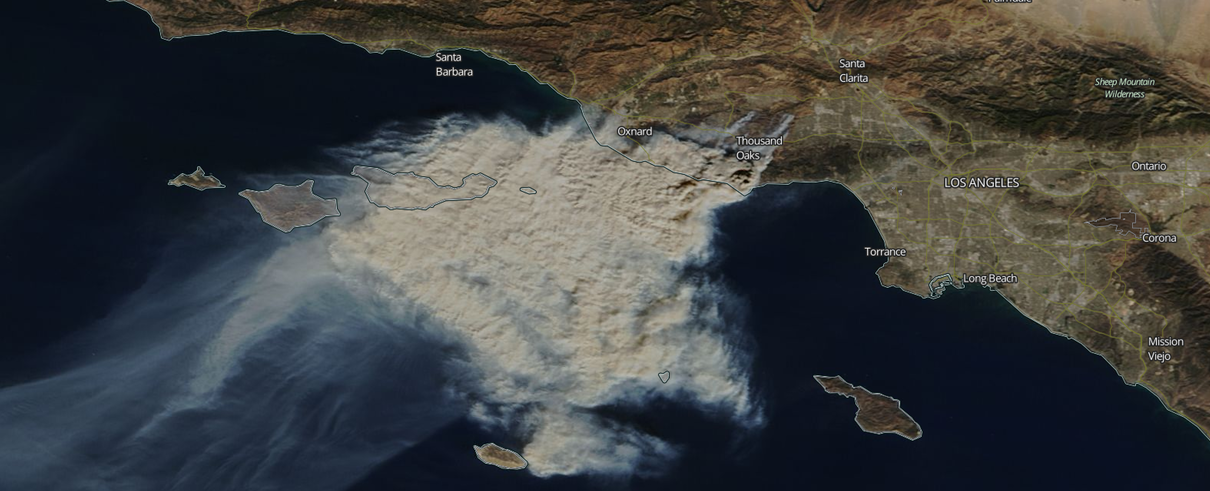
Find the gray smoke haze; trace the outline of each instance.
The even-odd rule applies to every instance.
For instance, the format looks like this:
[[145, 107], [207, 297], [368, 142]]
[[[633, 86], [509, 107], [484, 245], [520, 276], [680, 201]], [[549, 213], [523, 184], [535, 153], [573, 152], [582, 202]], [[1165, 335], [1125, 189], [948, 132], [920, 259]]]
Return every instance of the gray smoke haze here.
[[[365, 143], [331, 151], [346, 175], [318, 179], [327, 196], [338, 190], [343, 215], [285, 236], [258, 222], [264, 233], [233, 237], [245, 242], [212, 257], [174, 257], [161, 266], [158, 274], [88, 334], [89, 354], [40, 379], [0, 391], [0, 489], [337, 489], [466, 413], [486, 428], [528, 442], [521, 450], [534, 474], [631, 474], [677, 456], [674, 445], [593, 411], [606, 406], [639, 407], [660, 397], [686, 402], [741, 428], [759, 428], [763, 416], [750, 391], [742, 332], [725, 322], [722, 310], [732, 303], [726, 291], [685, 273], [708, 256], [713, 208], [740, 198], [732, 189], [628, 160], [596, 144], [581, 120], [550, 126], [537, 135], [508, 120], [476, 121], [453, 116], [435, 122], [428, 132], [406, 135], [386, 129]], [[413, 172], [450, 185], [478, 171], [500, 182], [485, 197], [417, 211], [379, 209], [365, 201], [364, 183], [346, 173], [356, 164]], [[688, 169], [707, 151], [669, 136], [649, 143], [648, 151], [684, 158]], [[181, 263], [203, 261], [188, 278], [173, 274]], [[269, 181], [298, 181], [300, 176], [262, 176]], [[674, 375], [665, 386], [656, 375], [665, 369]], [[534, 196], [517, 191], [522, 185], [538, 189]]]
[[[616, 153], [595, 143], [582, 124], [558, 125], [537, 136], [509, 121], [471, 122], [452, 117], [439, 122], [426, 140], [410, 141], [387, 132], [364, 145], [341, 151], [350, 163], [418, 173], [443, 184], [457, 184], [468, 174], [481, 172], [500, 182], [486, 197], [467, 202], [446, 204], [423, 211], [374, 210], [355, 223], [324, 229], [332, 238], [331, 255], [336, 264], [376, 271], [437, 317], [467, 348], [475, 370], [466, 376], [473, 416], [485, 424], [520, 431], [529, 442], [522, 451], [535, 474], [628, 473], [644, 459], [669, 458], [674, 452], [666, 443], [637, 430], [600, 421], [590, 409], [612, 404], [639, 405], [658, 396], [687, 400], [744, 425], [758, 426], [761, 418], [749, 392], [744, 354], [734, 350], [737, 333], [724, 324], [718, 310], [725, 292], [686, 279], [685, 266], [705, 259], [713, 227], [711, 210], [740, 197], [734, 190], [622, 158]], [[696, 159], [710, 151], [668, 136], [648, 142], [645, 149], [653, 154], [691, 160], [684, 167], [703, 165]], [[673, 384], [662, 385], [655, 374], [666, 369], [676, 374]], [[539, 190], [536, 197], [517, 191], [525, 185]]]
[[[404, 303], [383, 303], [369, 294], [370, 284], [338, 276], [325, 257], [322, 237], [284, 243], [271, 239], [219, 258], [190, 278], [177, 278], [171, 269], [195, 258], [183, 258], [169, 265], [79, 343], [90, 347], [60, 372], [0, 392], [0, 489], [53, 490], [255, 489], [340, 489], [379, 462], [422, 439], [462, 414], [458, 402], [436, 376], [415, 374], [440, 374], [449, 361], [441, 356], [452, 344], [427, 328], [422, 311]], [[280, 247], [267, 258], [253, 246]]]

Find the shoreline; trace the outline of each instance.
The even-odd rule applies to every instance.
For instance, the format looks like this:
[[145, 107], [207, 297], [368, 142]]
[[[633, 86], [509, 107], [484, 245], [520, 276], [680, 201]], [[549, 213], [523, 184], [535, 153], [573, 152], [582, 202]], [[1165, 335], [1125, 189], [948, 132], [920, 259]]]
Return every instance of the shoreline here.
[[[376, 207], [394, 211], [426, 211], [446, 202], [469, 201], [484, 198], [489, 194], [491, 189], [498, 185], [499, 181], [481, 172], [476, 172], [464, 176], [458, 186], [437, 184], [435, 180], [428, 176], [418, 174], [412, 171], [403, 171], [393, 172], [378, 166], [362, 165], [356, 165], [351, 174], [365, 183], [363, 192], [368, 202]], [[404, 175], [426, 180], [436, 189], [457, 190], [462, 189], [466, 186], [469, 179], [476, 176], [481, 176], [492, 182], [482, 193], [471, 197], [442, 199], [426, 206], [399, 207], [382, 204], [374, 201], [369, 195], [369, 188], [373, 183], [365, 177], [357, 173], [357, 167], [371, 168], [384, 172], [392, 176], [392, 178]]]
[[[355, 45], [370, 54], [384, 54], [390, 51], [398, 51], [424, 59], [435, 58], [438, 52], [463, 50], [478, 53], [491, 60], [502, 62], [521, 71], [540, 85], [548, 87], [561, 97], [577, 104], [580, 115], [595, 143], [614, 152], [631, 162], [646, 164], [696, 181], [724, 185], [744, 197], [766, 186], [788, 186], [798, 184], [815, 184], [830, 183], [840, 185], [860, 202], [885, 245], [886, 239], [883, 231], [864, 200], [845, 183], [829, 179], [810, 181], [794, 181], [774, 183], [760, 183], [745, 192], [726, 182], [697, 177], [648, 160], [637, 160], [607, 144], [601, 142], [587, 116], [587, 109], [582, 101], [560, 90], [552, 84], [542, 80], [518, 64], [483, 49], [469, 46], [448, 46], [431, 48], [433, 53], [426, 55], [400, 48], [370, 49], [366, 44], [385, 41], [358, 42], [344, 39], [326, 32], [298, 32], [276, 27], [264, 28], [247, 26], [243, 29], [232, 29], [226, 28], [204, 33], [165, 37], [163, 28], [147, 10], [127, 0], [105, 0], [109, 3], [121, 3], [129, 5], [143, 12], [157, 29], [161, 39], [167, 41], [229, 33], [279, 32], [292, 35], [317, 35], [326, 37], [341, 44]], [[1142, 387], [1160, 401], [1163, 408], [1191, 424], [1206, 440], [1210, 442], [1210, 430], [1174, 408], [1169, 403], [1157, 390], [1143, 382], [1127, 380], [1118, 368], [1104, 355], [1094, 352], [1086, 345], [1068, 334], [1058, 332], [1029, 315], [1000, 292], [993, 289], [1002, 299], [1022, 316], [1047, 330], [1050, 334], [1059, 336], [1075, 342], [1087, 351], [1099, 357], [1112, 368], [1127, 387]], [[883, 263], [874, 273], [883, 288], [894, 288], [926, 300], [940, 298], [945, 289], [940, 287], [936, 293], [927, 296], [906, 289], [901, 286], [884, 284], [878, 274], [887, 263]], [[418, 46], [427, 46], [416, 41], [406, 40]]]
[[[813, 379], [820, 385], [826, 393], [852, 399], [857, 407], [857, 411], [853, 419], [857, 425], [863, 432], [877, 435], [892, 434], [900, 436], [910, 441], [915, 441], [923, 437], [924, 433], [923, 428], [909, 413], [902, 409], [902, 400], [882, 393], [871, 391], [863, 386], [853, 384], [839, 375], [832, 376], [822, 375], [813, 375]], [[863, 409], [857, 396], [843, 392], [835, 392], [829, 389], [820, 378], [836, 378], [842, 383], [848, 385], [854, 390], [858, 390], [863, 391], [874, 396], [882, 396], [894, 401], [898, 410], [919, 429], [919, 434], [915, 437], [911, 437], [897, 430], [879, 431], [872, 431], [865, 428], [859, 421], [859, 417]]]

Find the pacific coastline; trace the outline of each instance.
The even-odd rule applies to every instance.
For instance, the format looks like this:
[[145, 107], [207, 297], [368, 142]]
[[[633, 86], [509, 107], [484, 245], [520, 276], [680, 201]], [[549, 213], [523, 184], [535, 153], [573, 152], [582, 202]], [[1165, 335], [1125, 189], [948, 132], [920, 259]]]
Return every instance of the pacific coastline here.
[[[1210, 477], [1210, 439], [1146, 386], [1131, 384], [1088, 348], [1033, 321], [996, 291], [981, 288], [953, 289], [931, 298], [881, 284], [876, 273], [887, 259], [866, 257], [862, 248], [887, 246], [866, 207], [844, 184], [826, 182], [761, 185], [738, 202], [720, 207], [709, 259], [694, 272], [731, 289], [746, 307], [731, 319], [750, 333], [755, 349], [754, 383], [768, 407], [769, 423], [748, 435], [671, 397], [647, 408], [601, 407], [601, 417], [632, 422], [684, 450], [672, 467], [642, 471], [628, 484], [635, 489], [697, 490], [709, 486], [744, 486], [763, 478], [796, 485], [846, 485], [860, 471], [871, 485], [900, 485], [903, 475], [914, 475], [934, 489], [965, 489], [978, 482], [988, 489], [1154, 485], [1154, 475], [1118, 475], [1105, 453], [1166, 475], [1165, 486], [1194, 489]], [[236, 216], [243, 205], [234, 192], [177, 193], [162, 184], [164, 171], [202, 166], [238, 188], [253, 187], [280, 173], [334, 179], [350, 172], [325, 150], [364, 137], [377, 127], [395, 125], [401, 134], [425, 133], [427, 122], [457, 114], [470, 121], [509, 117], [536, 131], [553, 120], [588, 120], [583, 105], [508, 62], [466, 47], [462, 62], [475, 76], [454, 81], [433, 77], [431, 58], [406, 52], [367, 56], [365, 47], [327, 36], [301, 36], [278, 30], [166, 42], [153, 35], [146, 13], [112, 1], [84, 3], [68, 19], [59, 37], [16, 61], [55, 80], [53, 87], [34, 89], [10, 82], [9, 93], [21, 91], [49, 109], [30, 124], [35, 129], [79, 132], [108, 124], [100, 116], [81, 117], [74, 128], [64, 125], [87, 100], [100, 96], [131, 115], [103, 137], [77, 134], [67, 140], [93, 142], [62, 155], [43, 156], [59, 174], [76, 160], [114, 171], [122, 186], [101, 193], [89, 179], [57, 177], [58, 193], [72, 192], [113, 206], [110, 214], [82, 213], [80, 237], [46, 236], [17, 251], [41, 259], [14, 271], [31, 289], [14, 297], [30, 324], [47, 326], [37, 333], [7, 332], [2, 391], [58, 369], [56, 357], [41, 358], [75, 339], [84, 326], [107, 315], [154, 272], [144, 259], [180, 253], [180, 237], [198, 237], [197, 250], [225, 250], [264, 227], [247, 209], [237, 224], [214, 215]], [[489, 441], [521, 451], [523, 436], [488, 432], [464, 417], [448, 423], [417, 444], [376, 465], [348, 489], [369, 491], [448, 484], [501, 489], [598, 489], [601, 483], [594, 475], [538, 479], [525, 472], [496, 472], [467, 453], [468, 446]], [[856, 386], [874, 387], [910, 404], [912, 417], [929, 429], [930, 438], [909, 443], [865, 433], [853, 424], [850, 400], [817, 392], [810, 373], [837, 373]], [[13, 209], [24, 217], [71, 216], [72, 206], [46, 197], [16, 195]], [[151, 65], [184, 87], [151, 87], [149, 96], [129, 89], [141, 79], [121, 70]], [[249, 87], [265, 98], [227, 106], [235, 116], [205, 106], [224, 107], [239, 90], [213, 86], [239, 73], [251, 73]], [[64, 282], [97, 286], [69, 288], [67, 295], [89, 298], [79, 312], [51, 312], [60, 301], [44, 295]], [[104, 46], [72, 55], [64, 67], [44, 68], [41, 61], [98, 38]], [[42, 266], [61, 259], [77, 268], [66, 279], [41, 276]], [[163, 124], [164, 100], [179, 100], [181, 93], [199, 94]], [[431, 97], [425, 102], [398, 102], [400, 84]], [[12, 151], [8, 157], [41, 156], [43, 140]], [[32, 217], [13, 232], [37, 238], [42, 227]], [[1053, 466], [1060, 461], [1073, 468], [1096, 471], [1056, 477]], [[88, 73], [116, 80], [98, 89], [81, 82]], [[49, 17], [49, 6], [26, 5], [30, 18]], [[107, 243], [124, 238], [141, 244], [127, 251]], [[203, 239], [212, 230], [224, 231], [231, 240]], [[161, 223], [188, 223], [178, 229], [155, 228]], [[683, 175], [667, 166], [621, 157]], [[314, 103], [304, 111], [294, 106], [299, 99]], [[1001, 482], [986, 483], [987, 475], [1005, 475]], [[339, 90], [352, 79], [360, 90]], [[24, 26], [30, 36], [45, 25]], [[869, 476], [872, 463], [884, 474]], [[274, 68], [256, 68], [270, 58]]]

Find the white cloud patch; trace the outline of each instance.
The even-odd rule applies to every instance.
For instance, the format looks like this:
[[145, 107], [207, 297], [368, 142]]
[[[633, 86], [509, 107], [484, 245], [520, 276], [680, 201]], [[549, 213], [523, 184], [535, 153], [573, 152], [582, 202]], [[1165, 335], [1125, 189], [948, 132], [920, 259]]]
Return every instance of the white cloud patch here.
[[[486, 197], [418, 211], [384, 210], [366, 202], [363, 183], [343, 170], [335, 176], [251, 176], [258, 182], [294, 182], [313, 177], [324, 195], [339, 194], [343, 215], [285, 236], [263, 224], [240, 202], [208, 225], [231, 232], [228, 250], [171, 249], [151, 280], [96, 327], [44, 357], [56, 370], [32, 381], [0, 389], [0, 482], [2, 489], [338, 489], [467, 412], [484, 427], [526, 442], [522, 451], [536, 475], [641, 473], [675, 457], [676, 447], [601, 410], [639, 407], [658, 398], [677, 399], [712, 414], [719, 423], [758, 428], [763, 419], [750, 391], [742, 333], [724, 320], [728, 294], [688, 271], [708, 256], [714, 207], [739, 199], [734, 190], [628, 160], [594, 143], [581, 121], [559, 124], [537, 135], [510, 121], [471, 121], [451, 116], [418, 135], [384, 131], [371, 142], [332, 151], [341, 165], [370, 165], [424, 175], [443, 185], [480, 171], [499, 182]], [[705, 150], [665, 136], [649, 149], [693, 167]], [[660, 383], [658, 372], [672, 372], [670, 383]], [[524, 185], [539, 190], [535, 196], [518, 191]]]
[[[736, 348], [737, 334], [716, 311], [725, 294], [685, 275], [686, 266], [707, 257], [714, 207], [739, 198], [732, 189], [630, 161], [594, 143], [583, 124], [556, 125], [538, 136], [509, 121], [473, 122], [451, 118], [439, 122], [429, 138], [408, 139], [385, 132], [369, 144], [338, 152], [352, 164], [370, 165], [427, 176], [442, 184], [456, 184], [467, 174], [481, 172], [500, 182], [485, 198], [418, 211], [373, 210], [356, 222], [324, 230], [332, 236], [331, 252], [336, 263], [378, 271], [441, 320], [468, 348], [474, 367], [463, 380], [475, 417], [483, 423], [519, 432], [529, 442], [522, 450], [535, 474], [624, 473], [636, 468], [641, 460], [671, 457], [672, 447], [638, 430], [604, 420], [591, 409], [612, 405], [638, 405], [657, 397], [682, 398], [744, 425], [759, 426], [761, 417], [749, 391], [745, 357]], [[653, 141], [648, 152], [694, 160], [705, 152], [686, 142], [666, 137]], [[656, 375], [666, 369], [675, 373], [674, 383], [663, 385]], [[517, 191], [525, 185], [540, 191], [535, 197]]]

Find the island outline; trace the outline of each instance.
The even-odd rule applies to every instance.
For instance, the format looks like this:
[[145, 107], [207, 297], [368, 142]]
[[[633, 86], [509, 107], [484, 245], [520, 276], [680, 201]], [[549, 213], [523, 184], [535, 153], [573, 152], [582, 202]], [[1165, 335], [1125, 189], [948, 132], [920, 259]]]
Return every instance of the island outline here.
[[206, 174], [201, 166], [197, 166], [194, 172], [188, 174], [182, 173], [166, 182], [168, 185], [176, 187], [188, 187], [198, 191], [205, 191], [211, 189], [222, 189], [226, 187], [219, 179], [212, 174]]
[[[834, 376], [814, 375], [813, 379], [829, 394], [839, 395], [853, 400], [857, 410], [853, 420], [862, 431], [873, 434], [896, 434], [913, 442], [924, 436], [923, 428], [902, 408], [901, 400], [885, 394], [871, 391], [863, 386], [852, 384], [839, 375]], [[915, 429], [915, 436], [910, 435], [900, 428], [894, 427], [887, 429], [872, 429], [862, 422], [863, 413], [867, 415], [877, 410], [863, 404], [863, 400], [856, 394], [864, 394], [875, 399], [884, 398], [894, 403], [895, 415], [905, 417], [910, 425], [908, 430]], [[829, 387], [828, 382], [835, 382], [840, 388]], [[867, 405], [871, 401], [864, 401]]]
[[[458, 186], [443, 185], [438, 183], [430, 177], [411, 171], [404, 171], [394, 172], [378, 166], [356, 165], [351, 172], [352, 175], [362, 180], [365, 184], [363, 192], [368, 202], [377, 207], [395, 211], [423, 211], [431, 209], [445, 202], [458, 201], [469, 201], [486, 197], [492, 189], [500, 182], [484, 173], [478, 172], [468, 174], [462, 178]], [[401, 207], [382, 204], [371, 198], [369, 190], [372, 182], [357, 172], [359, 168], [373, 169], [388, 174], [393, 177], [406, 176], [426, 180], [438, 190], [457, 190], [462, 189], [467, 185], [467, 181], [475, 177], [482, 177], [490, 181], [482, 193], [469, 197], [441, 199], [426, 206]]]
[[[329, 217], [336, 217], [341, 215], [337, 198], [326, 198], [316, 195], [313, 190], [315, 180], [308, 179], [297, 185], [289, 185], [277, 183], [264, 190], [246, 189], [237, 194], [248, 201], [259, 216], [262, 222], [283, 233], [289, 233], [296, 229], [310, 227]], [[284, 192], [294, 192], [294, 190], [304, 190], [313, 199], [309, 205], [320, 208], [321, 215], [307, 223], [308, 218], [298, 222], [293, 222], [280, 225], [273, 222], [283, 222], [275, 217], [266, 216], [274, 214], [274, 210], [269, 210], [263, 206], [266, 204], [260, 201], [263, 196], [270, 196]], [[331, 209], [326, 208], [331, 203]], [[287, 228], [282, 227], [289, 224]]]
[[474, 445], [472, 446], [477, 457], [482, 463], [506, 470], [523, 470], [529, 466], [529, 462], [519, 453], [491, 442], [480, 445]]

